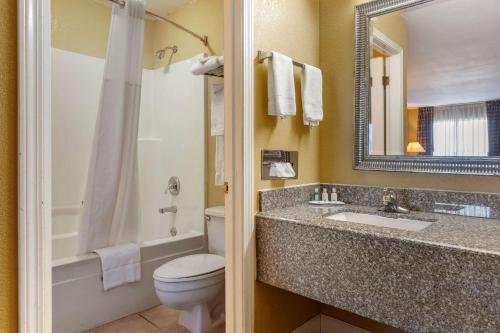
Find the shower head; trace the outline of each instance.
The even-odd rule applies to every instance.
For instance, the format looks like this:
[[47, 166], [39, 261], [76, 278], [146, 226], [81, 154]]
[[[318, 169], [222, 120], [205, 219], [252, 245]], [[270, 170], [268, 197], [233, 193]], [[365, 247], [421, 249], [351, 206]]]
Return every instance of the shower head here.
[[155, 52], [155, 54], [156, 58], [160, 60], [164, 58], [166, 54], [166, 51], [170, 50], [172, 51], [172, 55], [176, 53], [178, 51], [178, 47], [175, 45], [173, 46], [167, 46], [162, 49], [159, 50]]

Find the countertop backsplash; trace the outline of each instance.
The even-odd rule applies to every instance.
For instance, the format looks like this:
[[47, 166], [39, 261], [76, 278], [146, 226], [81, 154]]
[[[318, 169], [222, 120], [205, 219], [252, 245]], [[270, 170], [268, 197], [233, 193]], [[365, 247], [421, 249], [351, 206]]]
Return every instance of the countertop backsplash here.
[[[412, 188], [400, 188], [386, 187], [396, 193], [399, 205], [414, 211], [420, 211], [425, 212], [498, 219], [500, 218], [500, 194], [493, 193], [461, 192]], [[315, 188], [327, 188], [330, 194], [332, 188], [336, 189], [339, 200], [349, 204], [376, 207], [380, 206], [385, 187], [340, 184], [316, 183], [280, 188], [263, 190], [259, 191], [259, 204], [261, 212], [281, 208], [291, 207], [299, 204], [306, 203], [310, 200]]]

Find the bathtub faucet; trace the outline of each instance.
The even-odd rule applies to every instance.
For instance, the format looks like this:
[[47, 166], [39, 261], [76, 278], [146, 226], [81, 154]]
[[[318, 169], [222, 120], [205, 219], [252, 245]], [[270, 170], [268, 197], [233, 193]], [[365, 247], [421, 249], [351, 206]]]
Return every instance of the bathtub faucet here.
[[174, 206], [172, 206], [164, 208], [160, 208], [159, 211], [160, 214], [175, 213], [177, 213], [177, 208], [174, 204]]

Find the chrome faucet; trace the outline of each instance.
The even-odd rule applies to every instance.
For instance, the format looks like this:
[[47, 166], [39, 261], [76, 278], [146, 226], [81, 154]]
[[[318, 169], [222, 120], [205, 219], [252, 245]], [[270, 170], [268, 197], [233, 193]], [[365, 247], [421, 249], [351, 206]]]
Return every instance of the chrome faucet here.
[[160, 208], [159, 211], [160, 214], [175, 213], [177, 213], [177, 208], [174, 204], [174, 206], [172, 206], [164, 208]]
[[397, 197], [394, 191], [386, 188], [385, 187], [384, 192], [382, 198], [382, 205], [379, 209], [379, 211], [408, 214], [409, 213], [409, 209], [398, 206], [397, 199]]

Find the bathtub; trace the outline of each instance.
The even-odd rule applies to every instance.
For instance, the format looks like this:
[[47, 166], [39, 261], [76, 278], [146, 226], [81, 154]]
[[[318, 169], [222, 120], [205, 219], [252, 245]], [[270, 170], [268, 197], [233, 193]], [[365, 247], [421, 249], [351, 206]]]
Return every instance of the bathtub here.
[[[154, 270], [164, 263], [181, 256], [198, 253], [206, 252], [206, 238], [203, 233], [195, 231], [188, 231], [177, 236], [145, 242], [141, 245], [142, 271], [142, 278], [140, 282], [124, 285], [104, 292], [102, 287], [100, 261], [97, 255], [91, 254], [54, 259], [53, 264], [52, 292], [53, 298], [53, 333], [79, 333], [108, 322], [149, 308], [159, 304], [154, 288], [152, 277]], [[64, 251], [68, 251], [69, 247], [74, 246], [76, 236], [74, 232], [58, 234], [54, 240], [57, 245], [63, 247]]]

